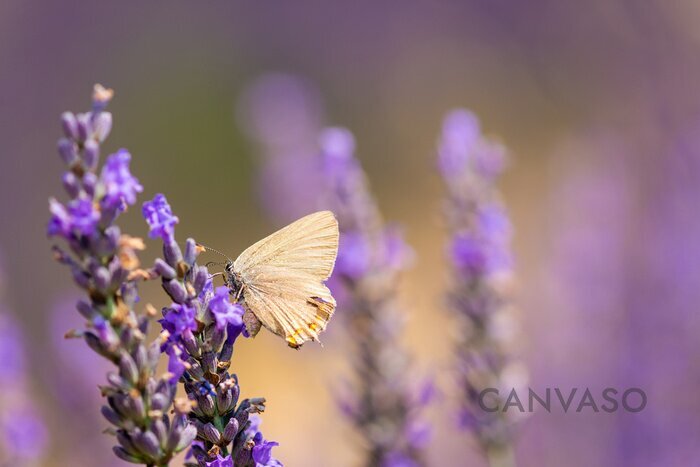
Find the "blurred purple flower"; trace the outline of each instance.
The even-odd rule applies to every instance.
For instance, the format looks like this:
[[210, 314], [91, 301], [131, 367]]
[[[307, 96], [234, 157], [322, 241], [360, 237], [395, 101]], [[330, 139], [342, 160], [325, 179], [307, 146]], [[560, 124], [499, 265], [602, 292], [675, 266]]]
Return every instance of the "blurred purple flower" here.
[[339, 307], [348, 321], [347, 329], [356, 345], [353, 363], [355, 369], [355, 381], [350, 391], [338, 396], [341, 409], [362, 436], [366, 446], [365, 461], [366, 465], [426, 465], [422, 451], [424, 439], [411, 429], [428, 399], [418, 402], [412, 393], [408, 376], [409, 357], [399, 342], [402, 319], [396, 303], [396, 285], [399, 273], [407, 266], [412, 252], [403, 240], [399, 229], [385, 225], [358, 160], [354, 157], [355, 143], [353, 135], [345, 128], [328, 128], [321, 133], [320, 138], [322, 168], [326, 187], [323, 200], [323, 206], [334, 211], [338, 217], [341, 236], [334, 278], [347, 299], [339, 302]]
[[70, 417], [73, 422], [64, 427], [61, 438], [63, 442], [70, 443], [75, 447], [64, 454], [62, 462], [72, 465], [83, 465], [91, 462], [104, 466], [126, 465], [112, 454], [110, 438], [103, 436], [104, 420], [99, 412], [102, 401], [99, 386], [104, 384], [106, 374], [113, 368], [110, 362], [94, 353], [86, 351], [84, 343], [78, 339], [65, 339], [65, 334], [68, 329], [78, 329], [84, 325], [85, 318], [76, 313], [75, 304], [79, 298], [79, 294], [68, 294], [55, 300], [50, 312], [48, 351], [53, 357], [48, 361], [42, 362], [41, 373], [42, 383], [54, 388], [54, 400], [63, 417]]
[[374, 265], [380, 263], [386, 268], [398, 271], [408, 265], [413, 255], [411, 248], [405, 243], [401, 230], [394, 227], [387, 227], [382, 232], [380, 241], [370, 246], [367, 236], [357, 231], [344, 232], [340, 238], [336, 269], [337, 274], [360, 280]]
[[444, 120], [442, 138], [439, 145], [438, 152], [438, 165], [443, 176], [448, 177], [461, 173], [470, 161], [471, 152], [473, 148], [478, 141], [480, 136], [480, 125], [476, 116], [471, 112], [464, 110], [456, 110], [448, 115]]
[[478, 211], [478, 226], [484, 237], [491, 238], [503, 242], [509, 240], [511, 229], [511, 225], [503, 206], [496, 204], [487, 204], [480, 207]]
[[473, 272], [475, 274], [483, 274], [487, 271], [486, 262], [487, 264], [486, 254], [481, 244], [477, 238], [469, 233], [459, 233], [454, 238], [452, 242], [451, 252], [451, 256], [455, 264], [460, 270]]
[[455, 367], [458, 375], [460, 388], [459, 412], [460, 426], [473, 430], [486, 456], [508, 459], [503, 465], [510, 465], [512, 413], [488, 413], [479, 408], [477, 396], [485, 387], [520, 387], [523, 383], [521, 365], [513, 360], [507, 351], [509, 343], [505, 341], [505, 334], [498, 332], [500, 321], [513, 321], [508, 308], [508, 299], [500, 282], [510, 277], [512, 270], [510, 247], [511, 230], [509, 221], [495, 185], [495, 178], [505, 166], [505, 149], [482, 137], [478, 120], [474, 114], [465, 110], [455, 110], [445, 118], [441, 140], [438, 144], [438, 165], [447, 189], [445, 210], [451, 237], [449, 244], [449, 258], [453, 267], [453, 280], [448, 295], [450, 310], [455, 316], [454, 322], [463, 326], [457, 334]]
[[476, 171], [486, 179], [492, 180], [499, 176], [506, 167], [507, 158], [505, 148], [499, 144], [489, 141], [482, 141], [482, 143], [478, 148], [474, 163]]
[[336, 272], [355, 279], [360, 278], [368, 269], [370, 265], [370, 255], [369, 248], [364, 237], [360, 234], [356, 232], [348, 232], [343, 234], [340, 238], [338, 254], [336, 262]]
[[431, 378], [426, 378], [422, 385], [423, 386], [419, 386], [415, 399], [415, 404], [419, 406], [426, 406], [431, 403], [436, 399], [437, 399], [439, 394], [434, 378], [430, 377]]
[[426, 447], [432, 436], [432, 429], [427, 423], [416, 421], [414, 421], [407, 427], [407, 431], [405, 435], [411, 445], [422, 448]]
[[271, 151], [284, 151], [288, 149], [315, 143], [317, 132], [322, 124], [322, 111], [318, 91], [300, 77], [279, 73], [271, 73], [261, 77], [251, 84], [240, 99], [238, 109], [238, 118], [241, 125], [253, 137]]
[[350, 162], [354, 159], [355, 145], [355, 139], [353, 135], [348, 129], [339, 127], [330, 127], [321, 132], [319, 139], [319, 144], [323, 151], [326, 167], [333, 167], [332, 163], [341, 162]]
[[33, 397], [27, 372], [25, 349], [22, 333], [17, 322], [4, 310], [0, 310], [0, 379], [1, 390], [0, 395], [0, 465], [32, 465], [43, 457], [48, 443], [48, 435], [41, 412], [35, 405], [37, 399]]
[[[78, 299], [77, 294], [69, 294], [54, 301], [54, 305], [50, 311], [51, 317], [50, 327], [51, 339], [51, 346], [50, 350], [55, 356], [55, 360], [51, 362], [51, 369], [48, 378], [57, 383], [60, 389], [60, 402], [65, 404], [72, 409], [78, 406], [85, 406], [87, 397], [93, 396], [95, 408], [99, 408], [100, 396], [98, 386], [104, 383], [104, 376], [112, 367], [108, 362], [93, 353], [85, 351], [84, 344], [76, 339], [65, 339], [66, 330], [77, 328], [84, 324], [84, 318], [76, 313], [75, 304]], [[98, 419], [92, 413], [85, 418]]]
[[25, 376], [26, 364], [22, 340], [20, 331], [14, 320], [10, 320], [10, 315], [4, 310], [0, 310], [0, 363], [0, 387], [7, 387], [23, 380]]
[[416, 461], [402, 453], [398, 452], [391, 452], [386, 456], [386, 460], [381, 464], [381, 467], [420, 467], [421, 464], [417, 463]]
[[[25, 402], [24, 405], [12, 405], [4, 409], [0, 415], [0, 435], [2, 439], [0, 446], [7, 450], [11, 458], [15, 459], [16, 465], [22, 465], [31, 460], [36, 460], [43, 455], [48, 443], [48, 433], [45, 425], [39, 414]], [[0, 454], [0, 461], [4, 456]]]
[[317, 182], [318, 162], [316, 155], [318, 133], [322, 125], [322, 110], [317, 90], [302, 78], [278, 73], [263, 75], [250, 85], [239, 101], [237, 109], [239, 124], [257, 144], [262, 158], [257, 186], [260, 198], [268, 214], [281, 223], [292, 221], [316, 209], [322, 186]]
[[459, 179], [465, 177], [465, 172], [471, 170], [476, 175], [489, 180], [499, 175], [505, 167], [506, 159], [506, 151], [502, 146], [481, 136], [481, 130], [479, 120], [472, 112], [462, 109], [452, 111], [446, 116], [443, 125], [441, 139], [438, 145], [438, 167], [442, 175], [446, 180]]
[[459, 232], [454, 235], [450, 250], [450, 254], [455, 267], [465, 274], [491, 276], [503, 272], [509, 271], [512, 266], [509, 250], [502, 248], [502, 242], [498, 242], [494, 236], [487, 236], [475, 234], [476, 233], [468, 231], [466, 232]]
[[[664, 126], [664, 132], [651, 131], [640, 138], [615, 128], [588, 128], [566, 136], [555, 148], [549, 170], [555, 182], [547, 208], [550, 224], [547, 271], [537, 295], [540, 318], [557, 326], [557, 333], [542, 332], [537, 337], [538, 349], [553, 356], [540, 364], [540, 376], [607, 386], [643, 388], [649, 399], [649, 405], [636, 417], [623, 412], [604, 421], [597, 420], [572, 433], [559, 433], [563, 452], [552, 451], [548, 464], [572, 455], [591, 464], [604, 462], [649, 467], [659, 465], [687, 465], [697, 458], [700, 421], [695, 415], [700, 407], [696, 395], [700, 369], [691, 359], [678, 356], [700, 354], [697, 326], [700, 270], [700, 217], [696, 215], [700, 183], [700, 129], [696, 115], [691, 126], [681, 128], [681, 134], [671, 130], [675, 125]], [[552, 422], [539, 426], [543, 439], [560, 426]], [[651, 404], [652, 400], [688, 401], [682, 404]]]

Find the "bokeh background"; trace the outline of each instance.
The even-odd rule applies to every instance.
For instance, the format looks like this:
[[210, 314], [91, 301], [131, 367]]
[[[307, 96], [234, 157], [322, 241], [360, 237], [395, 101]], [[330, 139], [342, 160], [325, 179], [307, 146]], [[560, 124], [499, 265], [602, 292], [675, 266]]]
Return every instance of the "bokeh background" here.
[[[2, 252], [2, 310], [17, 322], [24, 339], [28, 376], [22, 389], [48, 425], [45, 440], [46, 466], [114, 465], [98, 411], [99, 363], [80, 342], [62, 340], [63, 332], [81, 322], [69, 306], [74, 292], [67, 272], [52, 262], [45, 234], [48, 196], [60, 194], [61, 163], [55, 152], [60, 111], [88, 109], [91, 84], [100, 82], [117, 90], [111, 107], [116, 122], [106, 148], [126, 147], [133, 153], [133, 170], [145, 187], [143, 200], [163, 190], [181, 219], [179, 231], [234, 255], [284, 222], [266, 194], [275, 188], [272, 177], [264, 174], [266, 148], [250, 134], [249, 89], [270, 73], [292, 74], [303, 89], [301, 100], [279, 104], [303, 107], [311, 125], [343, 124], [355, 132], [360, 157], [386, 218], [401, 224], [416, 258], [401, 287], [408, 322], [404, 343], [415, 354], [417, 373], [432, 371], [444, 395], [430, 413], [435, 432], [429, 450], [432, 465], [483, 465], [475, 443], [455, 428], [450, 396], [450, 323], [442, 299], [447, 276], [440, 208], [441, 186], [434, 165], [435, 144], [445, 112], [464, 105], [479, 115], [486, 133], [496, 136], [511, 149], [511, 166], [501, 186], [514, 223], [523, 359], [530, 369], [531, 387], [641, 387], [650, 400], [641, 414], [534, 414], [521, 426], [517, 452], [522, 466], [684, 466], [700, 464], [700, 320], [696, 309], [700, 293], [700, 35], [698, 2], [622, 1], [561, 2], [544, 0], [294, 2], [154, 1], [93, 2], [4, 0], [0, 5], [0, 248]], [[276, 455], [289, 466], [356, 466], [361, 448], [336, 408], [330, 391], [347, 373], [347, 353], [338, 324], [329, 331], [324, 348], [309, 346], [295, 353], [269, 333], [239, 343], [234, 362], [245, 396], [264, 395], [270, 401], [263, 421], [266, 436], [281, 443]], [[136, 209], [124, 217], [125, 230], [142, 236], [147, 230]], [[156, 286], [144, 288], [145, 299], [158, 303], [160, 295]]]

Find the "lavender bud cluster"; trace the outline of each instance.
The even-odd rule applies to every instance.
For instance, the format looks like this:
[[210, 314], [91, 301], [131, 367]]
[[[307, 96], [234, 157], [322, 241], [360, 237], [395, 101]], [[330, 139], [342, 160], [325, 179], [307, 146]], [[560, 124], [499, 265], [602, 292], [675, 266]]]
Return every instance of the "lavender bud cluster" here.
[[[456, 326], [456, 367], [461, 396], [460, 419], [462, 426], [474, 432], [492, 465], [505, 466], [514, 465], [511, 446], [514, 412], [489, 412], [480, 407], [479, 395], [485, 388], [497, 388], [503, 398], [513, 389], [526, 385], [527, 376], [523, 365], [512, 357], [516, 322], [508, 291], [512, 276], [512, 261], [510, 249], [511, 228], [510, 223], [495, 183], [505, 167], [506, 153], [502, 146], [483, 137], [476, 116], [465, 110], [455, 110], [446, 117], [438, 149], [438, 166], [446, 187], [445, 213], [450, 234], [449, 257], [452, 267], [453, 284], [448, 294], [451, 317]], [[489, 400], [488, 406], [504, 407], [504, 401]]]
[[354, 384], [347, 392], [353, 395], [341, 399], [342, 409], [361, 435], [368, 449], [364, 464], [368, 466], [425, 466], [423, 448], [429, 436], [429, 428], [418, 420], [418, 415], [432, 397], [432, 383], [410, 391], [410, 384], [418, 379], [410, 368], [410, 359], [407, 353], [399, 344], [403, 321], [397, 301], [397, 280], [411, 253], [397, 229], [385, 226], [358, 160], [354, 156], [354, 138], [348, 130], [330, 127], [321, 134], [321, 153], [324, 177], [328, 184], [324, 206], [333, 210], [338, 217], [341, 234], [334, 278], [341, 282], [342, 290], [348, 297], [340, 296], [339, 305], [346, 319], [346, 327], [355, 347]]
[[109, 156], [98, 173], [101, 145], [107, 137], [112, 125], [112, 115], [104, 110], [113, 92], [96, 84], [94, 91], [92, 111], [80, 114], [64, 113], [61, 118], [64, 135], [58, 142], [58, 152], [68, 168], [61, 179], [69, 200], [64, 203], [52, 198], [49, 202], [51, 216], [48, 227], [48, 236], [62, 239], [67, 247], [53, 246], [55, 260], [69, 268], [76, 284], [86, 292], [86, 298], [77, 302], [77, 310], [86, 320], [86, 329], [69, 332], [70, 336], [83, 338], [90, 348], [114, 364], [116, 370], [107, 374], [107, 383], [100, 388], [107, 402], [102, 408], [102, 414], [114, 427], [110, 430], [118, 442], [113, 451], [118, 457], [129, 462], [154, 466], [166, 466], [175, 455], [188, 447], [196, 435], [196, 428], [189, 423], [186, 415], [176, 407], [174, 416], [169, 416], [177, 386], [166, 377], [156, 377], [156, 368], [161, 352], [162, 338], [148, 342], [149, 315], [134, 311], [138, 298], [137, 281], [148, 276], [147, 272], [140, 269], [137, 251], [145, 248], [142, 240], [122, 233], [115, 221], [128, 205], [133, 205], [142, 187], [129, 170], [130, 155], [124, 148]]
[[161, 237], [163, 244], [163, 257], [156, 260], [151, 274], [161, 278], [163, 288], [172, 300], [172, 304], [162, 309], [161, 323], [167, 338], [162, 347], [169, 357], [168, 369], [171, 383], [182, 382], [188, 397], [187, 401], [180, 402], [181, 410], [189, 413], [189, 420], [196, 429], [196, 440], [192, 446], [190, 457], [197, 460], [186, 465], [217, 467], [273, 467], [283, 465], [271, 456], [271, 449], [279, 443], [265, 440], [258, 429], [259, 421], [252, 415], [265, 411], [265, 399], [261, 398], [239, 400], [240, 390], [237, 377], [229, 373], [235, 340], [245, 331], [243, 320], [244, 309], [240, 303], [232, 303], [228, 287], [224, 286], [214, 289], [212, 279], [206, 266], [197, 264], [197, 257], [203, 250], [192, 238], [186, 240], [183, 251], [175, 240], [174, 227], [178, 221], [164, 195], [159, 194], [143, 205], [143, 214], [150, 227], [150, 237]]

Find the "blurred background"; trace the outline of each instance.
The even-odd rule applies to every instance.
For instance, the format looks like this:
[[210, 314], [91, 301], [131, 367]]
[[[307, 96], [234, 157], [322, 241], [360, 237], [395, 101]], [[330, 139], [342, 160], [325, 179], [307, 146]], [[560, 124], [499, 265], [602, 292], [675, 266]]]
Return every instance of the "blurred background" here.
[[[283, 116], [276, 129], [302, 122], [302, 129], [338, 123], [355, 132], [358, 152], [385, 217], [402, 225], [416, 258], [400, 289], [408, 322], [404, 342], [415, 355], [417, 375], [432, 369], [444, 395], [431, 411], [434, 431], [428, 454], [432, 465], [484, 465], [473, 440], [455, 429], [450, 398], [450, 324], [443, 297], [447, 276], [441, 206], [442, 189], [435, 167], [435, 146], [445, 112], [464, 105], [480, 116], [484, 130], [509, 146], [512, 161], [501, 185], [514, 227], [523, 356], [533, 388], [644, 388], [649, 402], [643, 413], [588, 414], [536, 413], [520, 426], [517, 451], [522, 466], [686, 466], [700, 463], [700, 320], [696, 309], [700, 293], [700, 44], [698, 2], [598, 0], [578, 2], [492, 0], [428, 2], [402, 1], [312, 2], [106, 2], [0, 1], [0, 249], [2, 253], [2, 310], [17, 346], [0, 336], [11, 358], [0, 365], [24, 367], [20, 393], [48, 427], [32, 439], [49, 454], [40, 466], [119, 465], [112, 457], [98, 412], [102, 366], [80, 341], [63, 341], [62, 334], [81, 321], [70, 305], [76, 294], [66, 271], [51, 261], [45, 231], [48, 197], [61, 195], [62, 164], [54, 149], [62, 110], [88, 111], [91, 86], [97, 81], [117, 91], [110, 109], [116, 122], [105, 149], [129, 148], [133, 155], [132, 169], [145, 187], [142, 200], [164, 191], [181, 221], [178, 232], [234, 255], [287, 221], [273, 196], [283, 169], [270, 167], [270, 150], [257, 137], [254, 91], [263, 80], [292, 83], [293, 93], [268, 94], [267, 104]], [[360, 457], [356, 438], [337, 410], [330, 390], [348, 373], [341, 328], [331, 325], [323, 348], [309, 345], [294, 353], [270, 333], [239, 342], [233, 363], [245, 396], [266, 396], [269, 407], [263, 418], [266, 437], [281, 442], [275, 456], [290, 466], [354, 466]], [[123, 217], [124, 231], [145, 237], [146, 227], [136, 208]], [[156, 284], [143, 289], [145, 301], [163, 301]], [[297, 146], [300, 152], [315, 150], [313, 137]], [[152, 241], [144, 259], [149, 263], [158, 251]], [[314, 187], [299, 185], [300, 196]]]

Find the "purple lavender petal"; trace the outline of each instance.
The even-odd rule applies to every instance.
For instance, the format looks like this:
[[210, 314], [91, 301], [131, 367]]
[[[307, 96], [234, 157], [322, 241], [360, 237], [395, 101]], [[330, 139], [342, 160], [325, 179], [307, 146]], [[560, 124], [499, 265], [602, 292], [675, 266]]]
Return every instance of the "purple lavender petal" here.
[[102, 202], [103, 206], [113, 209], [121, 209], [124, 203], [131, 205], [135, 204], [136, 200], [137, 194], [143, 191], [143, 188], [135, 177], [130, 173], [129, 166], [132, 157], [126, 149], [121, 149], [117, 152], [109, 156], [101, 172], [100, 180], [104, 188], [105, 193]]
[[173, 384], [177, 383], [184, 373], [186, 369], [186, 365], [182, 360], [183, 350], [177, 345], [170, 345], [167, 350], [168, 360], [168, 372], [172, 374], [170, 379], [170, 383]]
[[151, 238], [160, 237], [165, 241], [171, 239], [174, 235], [174, 227], [179, 221], [178, 217], [172, 214], [172, 210], [166, 198], [163, 194], [157, 194], [152, 200], [144, 203], [142, 211], [143, 216], [146, 220], [150, 227], [149, 235]]
[[170, 307], [166, 309], [164, 316], [160, 321], [164, 329], [166, 329], [171, 335], [171, 339], [176, 339], [186, 330], [197, 330], [196, 315], [196, 310], [191, 306], [184, 304], [178, 304], [174, 303]]
[[52, 216], [49, 222], [47, 232], [49, 236], [61, 236], [68, 239], [74, 232], [86, 236], [92, 236], [96, 231], [97, 226], [100, 219], [100, 213], [95, 207], [92, 201], [86, 198], [78, 198], [64, 205], [53, 199], [50, 200], [50, 209]]
[[260, 465], [264, 466], [268, 466], [272, 459], [272, 448], [280, 444], [276, 442], [269, 442], [263, 440], [260, 444], [256, 444], [252, 451], [252, 456], [255, 462]]
[[221, 286], [216, 288], [214, 295], [209, 302], [209, 308], [215, 320], [216, 325], [220, 330], [228, 326], [239, 327], [243, 326], [242, 318], [244, 311], [243, 307], [238, 304], [234, 304], [230, 302], [230, 295], [228, 287]]
[[220, 456], [222, 455], [217, 455], [217, 459], [211, 462], [207, 462], [206, 465], [208, 467], [234, 467], [233, 461], [230, 455], [225, 457]]

